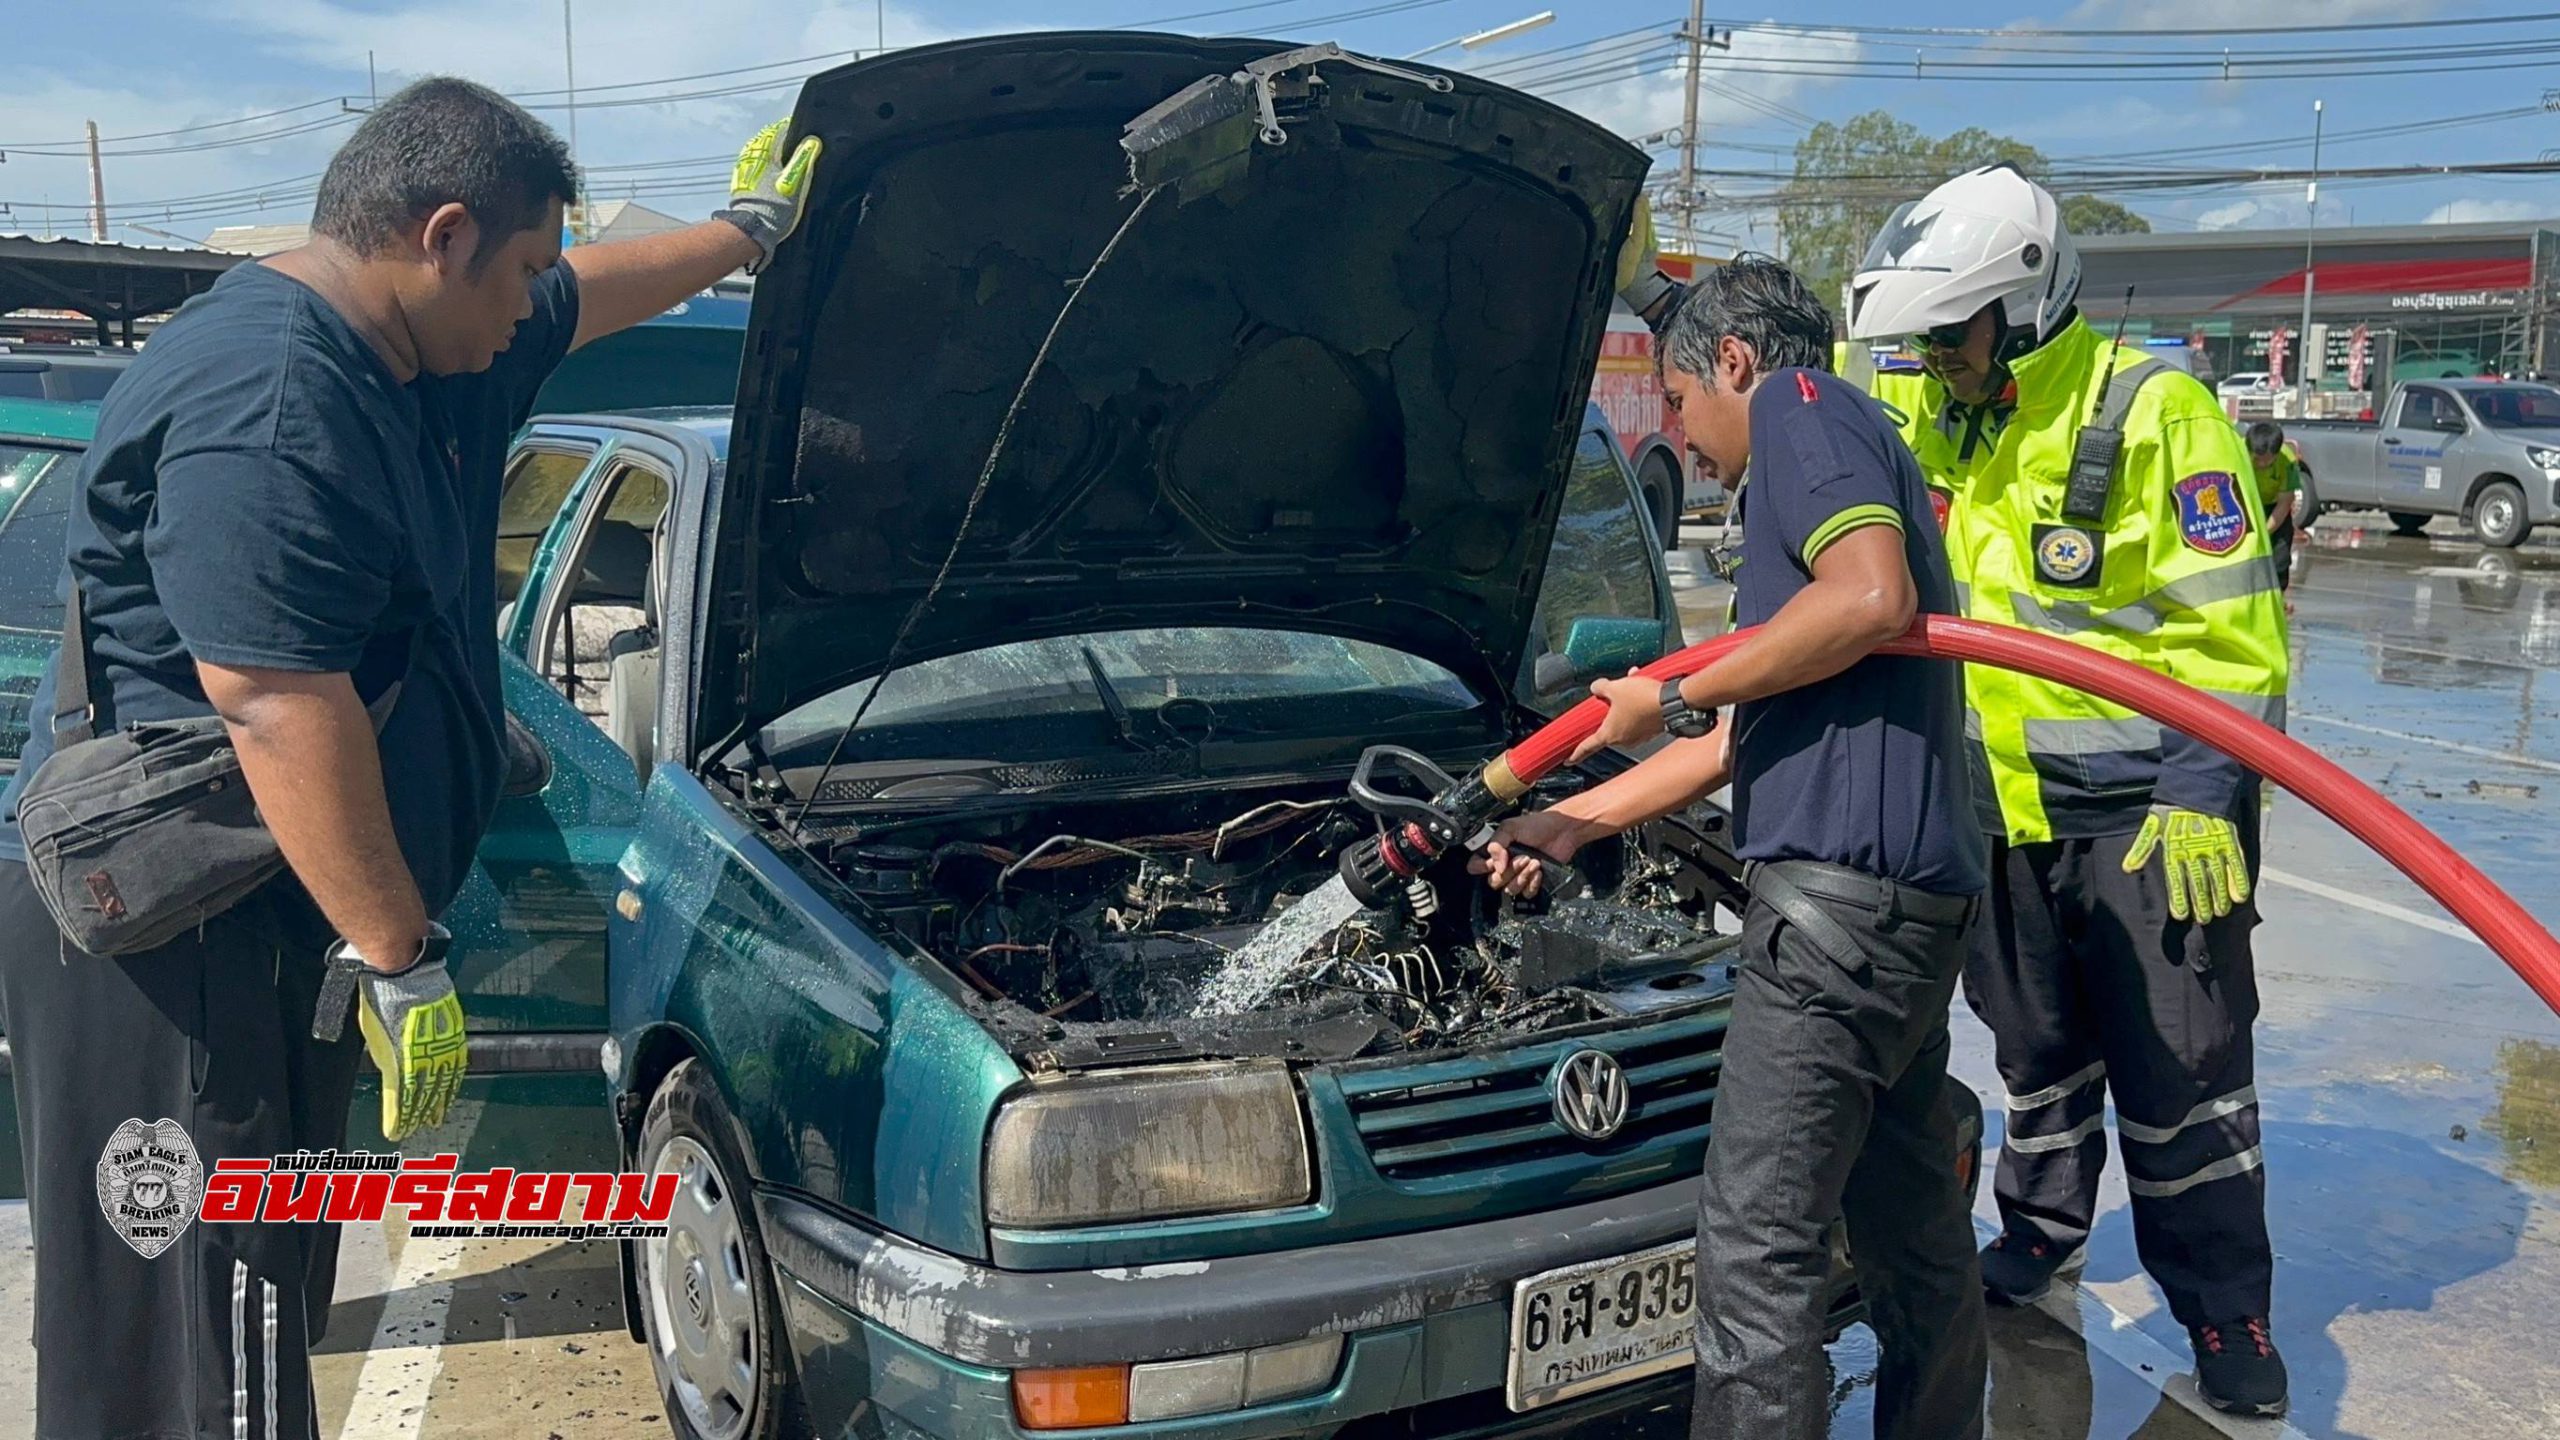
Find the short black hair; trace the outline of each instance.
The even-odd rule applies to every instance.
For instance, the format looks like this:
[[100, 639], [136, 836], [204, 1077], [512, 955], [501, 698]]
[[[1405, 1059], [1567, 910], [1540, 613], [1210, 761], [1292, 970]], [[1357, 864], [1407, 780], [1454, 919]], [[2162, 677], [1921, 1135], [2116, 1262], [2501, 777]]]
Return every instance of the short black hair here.
[[1761, 374], [1785, 366], [1830, 370], [1835, 326], [1830, 312], [1803, 279], [1776, 258], [1747, 253], [1721, 265], [1701, 267], [1665, 327], [1658, 368], [1708, 379], [1714, 375], [1717, 347], [1725, 336], [1735, 337], [1753, 348]]
[[476, 270], [504, 241], [544, 223], [550, 202], [573, 203], [578, 189], [575, 163], [558, 135], [515, 103], [477, 83], [448, 76], [419, 80], [379, 103], [332, 159], [319, 185], [311, 229], [368, 257], [389, 246], [403, 230], [447, 203], [463, 203], [480, 227], [480, 244], [468, 263]]
[[2284, 444], [2285, 436], [2282, 427], [2273, 421], [2261, 420], [2251, 424], [2246, 433], [2246, 445], [2254, 453], [2273, 453]]

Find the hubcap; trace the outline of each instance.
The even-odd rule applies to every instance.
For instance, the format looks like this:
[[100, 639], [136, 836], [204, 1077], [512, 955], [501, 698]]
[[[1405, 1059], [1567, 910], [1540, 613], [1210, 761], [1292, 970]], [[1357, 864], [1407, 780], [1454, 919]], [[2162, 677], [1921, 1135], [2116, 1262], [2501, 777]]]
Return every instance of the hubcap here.
[[2485, 529], [2492, 535], [2504, 535], [2509, 531], [2514, 519], [2513, 503], [2501, 496], [2492, 498], [2484, 506]]
[[739, 1440], [753, 1421], [760, 1338], [755, 1332], [753, 1298], [737, 1208], [742, 1202], [705, 1148], [688, 1137], [674, 1136], [655, 1155], [651, 1172], [679, 1177], [665, 1237], [642, 1242], [653, 1357], [663, 1387], [703, 1440]]

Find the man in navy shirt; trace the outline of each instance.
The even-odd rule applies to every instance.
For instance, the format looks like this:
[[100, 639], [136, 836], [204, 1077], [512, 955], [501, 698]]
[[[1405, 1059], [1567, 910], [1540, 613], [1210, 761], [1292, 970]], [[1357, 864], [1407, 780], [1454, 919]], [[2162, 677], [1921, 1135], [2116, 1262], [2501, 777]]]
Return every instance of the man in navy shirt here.
[[1632, 677], [1595, 683], [1611, 714], [1575, 758], [1670, 732], [1677, 738], [1627, 773], [1550, 808], [1508, 821], [1477, 865], [1499, 889], [1534, 893], [1540, 865], [1515, 843], [1563, 859], [1587, 842], [1681, 809], [1729, 780], [1749, 892], [1701, 1204], [1696, 1437], [1811, 1440], [1828, 1432], [1829, 1384], [1821, 1350], [1832, 1222], [1843, 1217], [1881, 1349], [1875, 1431], [1887, 1440], [1961, 1440], [1982, 1435], [1986, 1356], [1981, 1292], [1949, 1091], [1947, 1013], [1986, 876], [1969, 794], [1960, 670], [1944, 662], [1874, 654], [1922, 612], [1955, 613], [1955, 594], [1921, 470], [1870, 398], [1824, 371], [1834, 329], [1828, 312], [1796, 276], [1774, 261], [1748, 257], [1704, 273], [1672, 311], [1662, 337], [1664, 383], [1703, 471], [1739, 491], [1743, 560], [1736, 579], [1738, 620], [1761, 631], [1713, 667], [1673, 684]]
[[[733, 205], [703, 225], [631, 242], [561, 250], [563, 207], [577, 195], [574, 166], [559, 139], [513, 103], [469, 82], [435, 78], [382, 102], [334, 157], [320, 185], [309, 246], [231, 270], [163, 327], [103, 403], [69, 528], [68, 592], [87, 628], [88, 694], [92, 730], [219, 714], [289, 873], [176, 942], [112, 959], [73, 952], [29, 883], [10, 794], [0, 839], [0, 976], [36, 1230], [37, 1433], [47, 1440], [193, 1436], [317, 1437], [306, 1351], [325, 1324], [334, 1281], [337, 1226], [194, 1223], [202, 1178], [217, 1161], [341, 1145], [358, 1063], [369, 1052], [383, 1073], [384, 1129], [393, 1138], [442, 1119], [468, 1053], [435, 919], [459, 890], [499, 796], [505, 765], [493, 568], [504, 452], [543, 382], [568, 349], [654, 315], [740, 266], [760, 264], [794, 225], [814, 141], [777, 166], [771, 129], [742, 154]], [[333, 964], [356, 976], [361, 1021], [333, 1040], [314, 1038], [321, 980]], [[18, 775], [32, 775], [55, 749], [48, 680]]]

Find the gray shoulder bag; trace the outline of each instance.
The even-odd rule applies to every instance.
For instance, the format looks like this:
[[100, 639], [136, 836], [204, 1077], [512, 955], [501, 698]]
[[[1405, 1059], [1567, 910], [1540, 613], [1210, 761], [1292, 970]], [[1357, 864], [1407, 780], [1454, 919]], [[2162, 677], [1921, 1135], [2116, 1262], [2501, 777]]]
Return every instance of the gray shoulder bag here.
[[[284, 858], [258, 814], [226, 727], [218, 716], [131, 724], [105, 735], [96, 734], [83, 600], [74, 576], [57, 670], [52, 754], [25, 780], [16, 806], [32, 884], [70, 944], [93, 956], [120, 956], [154, 948], [198, 927], [242, 900], [285, 868]], [[401, 677], [367, 708], [378, 735], [415, 661], [422, 626], [413, 632]]]

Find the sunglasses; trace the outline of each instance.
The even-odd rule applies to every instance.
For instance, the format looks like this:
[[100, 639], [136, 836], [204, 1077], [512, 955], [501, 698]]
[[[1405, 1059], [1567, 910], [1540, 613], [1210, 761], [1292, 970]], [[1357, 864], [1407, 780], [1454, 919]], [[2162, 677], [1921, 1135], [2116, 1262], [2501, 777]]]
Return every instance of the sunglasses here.
[[1956, 350], [1961, 348], [1968, 338], [1971, 326], [1969, 320], [1935, 327], [1909, 336], [1909, 344], [1915, 349]]

